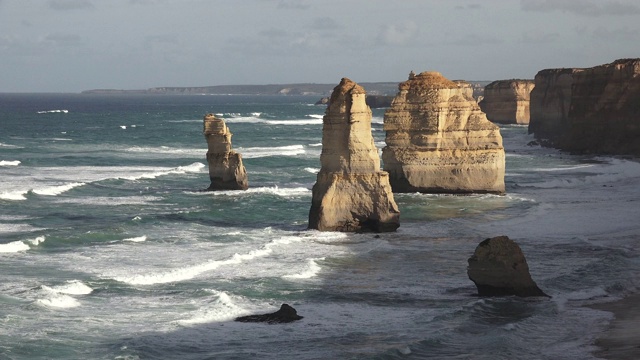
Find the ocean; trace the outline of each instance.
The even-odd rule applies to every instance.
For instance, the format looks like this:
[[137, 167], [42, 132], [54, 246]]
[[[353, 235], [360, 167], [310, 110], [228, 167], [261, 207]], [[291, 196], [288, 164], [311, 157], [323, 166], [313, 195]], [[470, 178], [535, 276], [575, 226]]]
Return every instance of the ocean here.
[[[638, 291], [640, 267], [640, 162], [629, 158], [576, 155], [530, 145], [526, 126], [500, 126], [506, 151], [506, 196], [394, 194], [402, 215], [397, 233], [351, 234], [306, 230], [313, 186], [320, 164], [323, 106], [316, 106], [314, 96], [182, 96], [55, 94], [0, 94], [0, 359], [592, 359], [593, 342], [608, 326], [613, 314], [585, 306], [613, 301]], [[467, 261], [482, 239], [505, 234], [522, 246], [534, 280], [551, 298], [479, 298], [466, 273]], [[246, 191], [203, 192], [209, 185], [202, 117], [209, 112], [222, 116], [233, 134], [233, 148], [242, 154], [251, 187]], [[233, 322], [235, 317], [276, 311], [283, 302], [292, 305], [304, 318], [296, 323], [274, 325]], [[372, 131], [379, 151], [384, 146], [383, 109], [373, 109]]]

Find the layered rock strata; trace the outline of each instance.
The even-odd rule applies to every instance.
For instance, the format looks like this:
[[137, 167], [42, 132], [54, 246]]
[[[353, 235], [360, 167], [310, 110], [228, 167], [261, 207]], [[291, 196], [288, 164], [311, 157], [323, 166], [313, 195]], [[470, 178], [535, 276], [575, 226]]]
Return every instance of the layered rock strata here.
[[399, 210], [394, 200], [387, 173], [380, 170], [380, 159], [371, 132], [371, 111], [365, 101], [366, 94], [363, 88], [349, 79], [343, 78], [338, 86], [334, 88], [323, 119], [323, 128], [321, 162], [321, 169], [317, 176], [317, 180], [312, 190], [312, 203], [309, 215], [309, 228], [324, 231], [373, 231], [377, 232], [394, 231], [399, 227]]
[[[536, 82], [552, 84], [558, 81], [559, 75], [564, 74], [563, 84], [565, 90], [561, 92], [547, 91], [538, 93], [535, 104], [532, 93], [530, 133], [534, 133], [536, 138], [550, 140], [551, 145], [561, 149], [579, 153], [619, 154], [640, 155], [640, 81], [640, 59], [619, 59], [611, 63], [583, 69], [552, 69], [540, 71], [536, 77]], [[559, 104], [563, 107], [551, 107], [547, 104]]]
[[513, 295], [522, 297], [537, 296], [547, 296], [536, 284], [532, 279], [529, 270], [524, 254], [518, 245], [506, 236], [500, 236], [484, 240], [477, 247], [473, 255], [468, 260], [468, 276], [475, 283], [479, 296], [502, 296]]
[[208, 149], [206, 156], [209, 168], [209, 174], [211, 182], [208, 190], [246, 190], [248, 187], [247, 173], [243, 164], [241, 154], [231, 150], [231, 141], [232, 133], [230, 132], [223, 119], [218, 118], [213, 114], [207, 114], [204, 119], [203, 133], [207, 141]]
[[383, 150], [384, 171], [388, 171], [393, 192], [454, 193], [504, 193], [505, 155], [499, 128], [488, 120], [472, 96], [473, 89], [469, 83], [450, 81], [437, 72], [423, 72], [399, 84], [399, 91], [384, 116], [384, 128], [386, 132], [386, 146]]
[[568, 118], [572, 95], [572, 86], [575, 74], [579, 73], [583, 69], [566, 68], [561, 69], [548, 69], [540, 71], [536, 74], [534, 81], [535, 85], [530, 94], [530, 120], [528, 128], [528, 133], [533, 133], [536, 138], [541, 139], [550, 139], [552, 142], [558, 140], [566, 134], [568, 126]]
[[508, 124], [529, 124], [530, 116], [530, 94], [534, 87], [534, 80], [500, 80], [490, 83], [485, 87], [482, 101], [478, 102], [480, 107], [490, 121], [497, 123]]

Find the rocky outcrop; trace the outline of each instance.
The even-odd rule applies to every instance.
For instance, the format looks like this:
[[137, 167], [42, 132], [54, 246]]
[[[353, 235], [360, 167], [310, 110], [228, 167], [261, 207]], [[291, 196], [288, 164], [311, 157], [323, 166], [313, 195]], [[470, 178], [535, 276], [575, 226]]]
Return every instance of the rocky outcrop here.
[[207, 114], [204, 118], [204, 122], [203, 133], [207, 141], [208, 149], [206, 156], [209, 168], [209, 174], [211, 182], [208, 190], [246, 190], [248, 186], [247, 174], [243, 164], [241, 154], [231, 150], [231, 141], [232, 133], [230, 132], [223, 119], [218, 118], [213, 114]]
[[477, 247], [473, 255], [468, 260], [468, 276], [475, 283], [479, 296], [502, 296], [513, 295], [522, 297], [537, 296], [547, 296], [536, 284], [530, 276], [528, 264], [520, 247], [506, 236], [499, 236], [484, 240]]
[[270, 324], [287, 323], [302, 319], [304, 316], [299, 316], [294, 308], [287, 304], [282, 304], [280, 309], [273, 313], [264, 314], [260, 315], [252, 315], [239, 317], [235, 319], [235, 321], [242, 322], [262, 322]]
[[[640, 59], [618, 59], [612, 63], [581, 69], [552, 69], [540, 71], [536, 77], [536, 90], [538, 79], [542, 83], [557, 82], [558, 74], [564, 74], [563, 85], [564, 91], [547, 91], [538, 93], [535, 105], [532, 92], [530, 133], [534, 133], [536, 138], [550, 140], [551, 145], [561, 149], [579, 153], [618, 154], [640, 155], [640, 76]], [[563, 105], [553, 107], [547, 104]]]
[[[371, 108], [385, 108], [390, 106], [394, 96], [386, 95], [367, 95], [366, 100], [366, 104]], [[329, 101], [330, 97], [323, 97], [314, 104], [317, 105], [327, 105]]]
[[530, 114], [529, 106], [530, 102], [530, 94], [534, 86], [534, 80], [512, 80], [501, 80], [492, 82], [485, 87], [482, 101], [478, 101], [481, 109], [486, 115], [489, 120], [496, 123], [509, 124], [529, 124]]
[[567, 132], [568, 124], [568, 118], [572, 94], [572, 86], [575, 75], [583, 70], [581, 69], [568, 68], [564, 69], [548, 69], [540, 71], [536, 74], [534, 81], [535, 85], [530, 95], [530, 120], [528, 128], [528, 133], [533, 133], [536, 138], [554, 141], [558, 140]]
[[317, 176], [317, 180], [312, 190], [312, 203], [309, 215], [309, 228], [324, 231], [395, 231], [399, 226], [399, 211], [392, 194], [388, 174], [380, 169], [380, 159], [371, 132], [371, 111], [365, 102], [366, 91], [353, 81], [343, 78], [339, 85], [334, 88], [323, 119], [323, 127], [321, 163], [321, 169]]
[[400, 84], [398, 93], [384, 116], [384, 128], [386, 132], [386, 146], [383, 150], [384, 171], [389, 172], [390, 181], [394, 192], [454, 193], [504, 193], [505, 155], [499, 128], [488, 120], [472, 96], [472, 86], [465, 82], [454, 82], [447, 79], [437, 72], [423, 72]]

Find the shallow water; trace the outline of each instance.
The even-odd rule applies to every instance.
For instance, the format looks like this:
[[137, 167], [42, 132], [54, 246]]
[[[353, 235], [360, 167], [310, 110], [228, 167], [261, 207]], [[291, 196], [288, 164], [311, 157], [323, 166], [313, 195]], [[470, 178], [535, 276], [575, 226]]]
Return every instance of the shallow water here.
[[[204, 359], [282, 358], [435, 359], [590, 359], [593, 339], [605, 328], [612, 314], [583, 307], [589, 303], [610, 301], [637, 290], [640, 267], [640, 205], [640, 163], [618, 158], [576, 156], [530, 145], [526, 126], [501, 127], [507, 153], [506, 196], [483, 195], [465, 196], [396, 194], [402, 222], [398, 232], [379, 235], [327, 233], [306, 230], [311, 191], [319, 165], [323, 107], [313, 106], [314, 97], [17, 95], [1, 94], [0, 99], [0, 269], [0, 357], [11, 359]], [[536, 283], [553, 299], [476, 298], [474, 285], [466, 276], [467, 260], [482, 239], [505, 234], [521, 245]], [[245, 192], [200, 193], [208, 184], [201, 116], [210, 112], [221, 114], [234, 134], [233, 147], [243, 154], [251, 188]], [[231, 322], [237, 316], [275, 311], [284, 301], [294, 306], [305, 319], [288, 325], [261, 325]], [[378, 146], [384, 143], [381, 110], [374, 110], [373, 133]]]

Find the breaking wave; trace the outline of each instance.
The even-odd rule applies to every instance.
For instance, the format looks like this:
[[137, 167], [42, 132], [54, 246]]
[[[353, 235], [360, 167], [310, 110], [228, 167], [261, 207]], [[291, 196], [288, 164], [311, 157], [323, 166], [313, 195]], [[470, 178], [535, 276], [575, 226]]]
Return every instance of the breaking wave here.
[[18, 166], [21, 162], [17, 160], [13, 161], [2, 160], [1, 162], [0, 160], [0, 166]]
[[69, 112], [69, 110], [63, 109], [56, 109], [54, 110], [49, 110], [41, 111], [37, 111], [38, 114], [55, 113], [65, 113], [65, 114]]
[[40, 236], [33, 239], [29, 239], [22, 241], [15, 241], [5, 244], [0, 244], [0, 253], [15, 253], [29, 250], [33, 247], [37, 246], [46, 240], [45, 236]]

